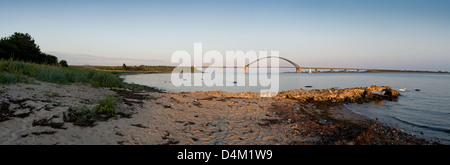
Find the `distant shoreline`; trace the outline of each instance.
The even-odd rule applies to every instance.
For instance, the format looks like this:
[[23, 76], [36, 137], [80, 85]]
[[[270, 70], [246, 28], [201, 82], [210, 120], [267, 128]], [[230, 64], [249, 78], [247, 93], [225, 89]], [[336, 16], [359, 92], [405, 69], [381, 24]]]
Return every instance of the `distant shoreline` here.
[[[123, 69], [123, 66], [101, 66], [79, 65], [70, 65], [73, 67], [82, 67], [95, 68], [93, 69], [104, 71], [111, 72], [114, 74], [146, 74], [167, 73], [172, 73], [173, 69], [177, 68], [175, 67], [177, 66], [149, 66], [145, 65], [135, 66], [127, 66], [126, 70]], [[413, 70], [403, 70], [383, 69], [370, 69], [372, 70], [363, 71], [359, 73], [438, 73], [449, 74], [450, 72], [448, 71], [435, 71]], [[356, 72], [350, 72], [336, 71], [332, 72], [328, 71], [323, 71], [318, 73], [358, 73]], [[285, 73], [296, 73], [294, 72], [282, 72]], [[309, 73], [307, 72], [301, 72], [304, 73]]]
[[369, 73], [442, 73], [449, 74], [450, 72], [446, 71], [428, 71], [412, 70], [388, 70], [378, 69], [375, 69], [367, 71]]

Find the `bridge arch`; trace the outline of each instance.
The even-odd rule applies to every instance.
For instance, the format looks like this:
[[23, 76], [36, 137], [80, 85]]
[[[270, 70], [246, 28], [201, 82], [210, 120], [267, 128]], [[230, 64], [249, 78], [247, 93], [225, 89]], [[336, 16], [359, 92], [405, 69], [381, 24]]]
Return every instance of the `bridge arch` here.
[[273, 58], [278, 58], [286, 61], [293, 65], [296, 69], [296, 72], [299, 73], [301, 72], [301, 67], [299, 65], [292, 61], [283, 57], [275, 56], [269, 56], [261, 58], [260, 58], [250, 63], [245, 66], [245, 73], [248, 74], [249, 68], [250, 65], [264, 59]]

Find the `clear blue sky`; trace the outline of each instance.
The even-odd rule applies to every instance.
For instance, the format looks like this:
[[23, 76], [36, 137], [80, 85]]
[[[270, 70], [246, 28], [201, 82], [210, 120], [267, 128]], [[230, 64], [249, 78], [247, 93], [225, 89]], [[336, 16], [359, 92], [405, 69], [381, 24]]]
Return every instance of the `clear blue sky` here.
[[64, 0], [0, 0], [0, 36], [5, 37], [17, 32], [29, 33], [33, 36], [43, 51], [68, 60], [70, 64], [113, 65], [120, 65], [124, 62], [134, 65], [170, 64], [170, 57], [175, 50], [186, 50], [192, 52], [194, 42], [202, 42], [204, 50], [220, 50], [224, 55], [226, 50], [279, 50], [281, 55], [303, 66], [356, 67], [396, 69], [440, 70], [450, 70], [450, 1], [444, 0], [363, 0], [353, 1], [347, 0], [275, 1], [254, 0], [192, 1], [184, 0], [138, 1], [128, 0], [124, 1]]

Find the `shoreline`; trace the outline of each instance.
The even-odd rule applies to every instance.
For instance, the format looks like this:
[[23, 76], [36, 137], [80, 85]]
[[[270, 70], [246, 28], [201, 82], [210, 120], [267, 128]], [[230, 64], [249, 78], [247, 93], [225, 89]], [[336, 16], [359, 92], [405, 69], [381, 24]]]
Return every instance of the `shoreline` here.
[[[93, 88], [86, 84], [62, 85], [37, 81], [31, 84], [20, 83], [5, 85], [0, 89], [1, 101], [0, 140], [1, 144], [97, 144], [120, 145], [148, 144], [153, 145], [172, 145], [176, 144], [197, 145], [221, 144], [226, 145], [373, 145], [416, 145], [439, 144], [410, 135], [395, 128], [389, 127], [353, 112], [344, 106], [344, 102], [365, 102], [367, 91], [372, 91], [387, 89], [379, 87], [370, 87], [345, 89], [312, 90], [308, 96], [307, 90], [300, 89], [281, 93], [280, 97], [268, 98], [260, 98], [259, 94], [245, 93], [205, 92], [178, 92], [164, 93], [150, 92], [140, 88], [128, 87], [124, 90], [113, 91], [106, 88]], [[72, 123], [63, 120], [64, 113], [70, 108], [82, 106], [94, 108], [97, 101], [108, 95], [113, 95], [117, 100], [117, 117], [111, 118], [105, 121], [98, 121], [92, 126], [77, 126]], [[324, 101], [332, 96], [334, 101]], [[345, 98], [352, 95], [355, 100]]]

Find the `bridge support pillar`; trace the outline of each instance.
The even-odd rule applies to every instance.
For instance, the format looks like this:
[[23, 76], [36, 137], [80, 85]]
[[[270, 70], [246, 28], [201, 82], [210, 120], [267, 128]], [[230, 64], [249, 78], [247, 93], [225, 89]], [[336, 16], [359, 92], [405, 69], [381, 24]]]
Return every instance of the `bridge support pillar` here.
[[245, 66], [245, 74], [249, 74], [249, 66]]
[[301, 73], [301, 67], [296, 67], [296, 73]]
[[360, 69], [357, 69], [357, 72], [360, 73]]
[[344, 69], [344, 72], [347, 73], [348, 71], [348, 69]]
[[334, 69], [332, 68], [331, 67], [330, 72], [334, 72]]
[[318, 69], [315, 69], [315, 73], [318, 73]]

